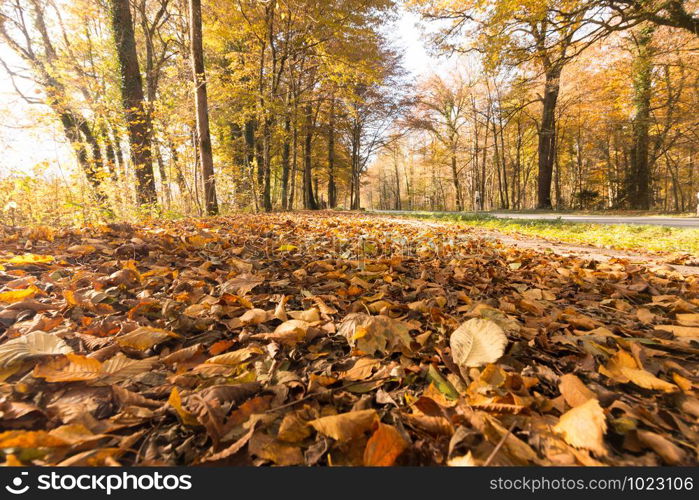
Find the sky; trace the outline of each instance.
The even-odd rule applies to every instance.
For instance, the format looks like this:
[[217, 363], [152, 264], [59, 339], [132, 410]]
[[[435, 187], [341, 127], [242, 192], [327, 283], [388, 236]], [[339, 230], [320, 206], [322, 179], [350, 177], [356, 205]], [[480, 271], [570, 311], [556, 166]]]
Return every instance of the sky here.
[[[32, 173], [37, 165], [47, 164], [49, 167], [46, 173], [64, 175], [75, 167], [75, 161], [56, 121], [50, 118], [51, 114], [46, 106], [28, 104], [18, 96], [6, 71], [0, 66], [0, 177], [13, 172]], [[395, 27], [388, 27], [389, 35], [399, 49], [403, 50], [405, 68], [413, 78], [419, 79], [433, 72], [443, 72], [449, 61], [431, 56], [422, 41], [423, 36], [422, 25], [417, 14], [402, 10]], [[0, 44], [0, 57], [14, 69], [21, 66], [21, 61], [4, 45]], [[17, 80], [24, 94], [33, 95], [37, 92], [27, 81]]]

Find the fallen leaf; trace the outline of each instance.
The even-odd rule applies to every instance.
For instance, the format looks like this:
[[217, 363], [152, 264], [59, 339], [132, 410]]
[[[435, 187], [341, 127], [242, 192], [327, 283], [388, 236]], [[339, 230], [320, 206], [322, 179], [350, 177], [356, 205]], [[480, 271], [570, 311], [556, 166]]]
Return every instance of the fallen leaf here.
[[562, 395], [569, 406], [574, 407], [580, 406], [589, 400], [597, 398], [596, 394], [589, 390], [578, 377], [572, 374], [565, 374], [560, 378], [559, 389]]
[[378, 417], [376, 410], [362, 410], [324, 417], [310, 421], [309, 424], [320, 433], [339, 441], [347, 441], [359, 437], [373, 427]]
[[171, 331], [150, 327], [139, 327], [131, 332], [121, 336], [116, 339], [116, 343], [124, 347], [128, 347], [142, 351], [146, 350], [170, 338], [178, 338], [181, 336]]
[[554, 428], [554, 432], [561, 434], [566, 442], [572, 446], [589, 450], [602, 457], [608, 453], [604, 441], [604, 435], [607, 429], [605, 414], [597, 399], [590, 399], [582, 404], [573, 408], [561, 416], [559, 421]]
[[367, 443], [364, 453], [364, 466], [390, 466], [394, 465], [395, 461], [408, 446], [408, 444], [403, 437], [395, 427], [380, 423], [379, 422], [378, 427]]
[[462, 324], [450, 337], [450, 342], [452, 358], [465, 376], [469, 367], [477, 367], [496, 362], [504, 353], [508, 341], [503, 329], [491, 320], [473, 318]]
[[0, 346], [0, 369], [6, 368], [29, 359], [60, 354], [67, 354], [73, 351], [62, 339], [55, 335], [39, 331], [35, 331], [21, 337], [7, 341]]

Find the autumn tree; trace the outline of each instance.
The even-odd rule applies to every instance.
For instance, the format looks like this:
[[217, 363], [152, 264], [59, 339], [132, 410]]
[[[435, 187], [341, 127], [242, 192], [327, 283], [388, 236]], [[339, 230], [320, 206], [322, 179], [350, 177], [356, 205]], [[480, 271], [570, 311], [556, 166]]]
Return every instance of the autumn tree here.
[[197, 134], [204, 189], [205, 206], [208, 215], [217, 215], [218, 207], [214, 174], [213, 157], [209, 126], [208, 101], [202, 40], [201, 0], [190, 0], [189, 4], [191, 35], [191, 53], [195, 98]]
[[139, 205], [153, 205], [157, 203], [157, 198], [153, 173], [151, 137], [151, 122], [143, 101], [145, 101], [136, 45], [133, 19], [129, 0], [109, 0], [109, 6], [117, 57], [119, 64], [121, 79], [121, 91], [124, 114], [129, 135], [131, 157], [137, 179], [137, 197]]

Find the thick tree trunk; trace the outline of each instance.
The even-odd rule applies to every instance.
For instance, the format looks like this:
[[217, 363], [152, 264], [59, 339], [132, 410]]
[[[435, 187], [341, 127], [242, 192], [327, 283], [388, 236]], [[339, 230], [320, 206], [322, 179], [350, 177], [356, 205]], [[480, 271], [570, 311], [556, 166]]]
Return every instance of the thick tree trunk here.
[[137, 182], [137, 200], [140, 205], [156, 205], [157, 199], [153, 171], [150, 135], [150, 119], [144, 107], [144, 97], [142, 81], [138, 61], [132, 16], [130, 9], [129, 0], [110, 0], [111, 18], [120, 70], [122, 102], [130, 141], [132, 162], [135, 170]]
[[631, 171], [627, 188], [631, 207], [635, 209], [648, 210], [651, 204], [651, 193], [650, 187], [651, 181], [649, 157], [649, 133], [651, 117], [652, 66], [652, 37], [654, 31], [652, 27], [643, 27], [636, 38], [636, 54], [633, 71], [634, 71], [633, 86], [634, 91], [633, 146], [630, 152]]
[[217, 215], [219, 210], [217, 201], [212, 148], [210, 134], [208, 110], [208, 100], [204, 62], [202, 36], [201, 0], [189, 0], [191, 40], [191, 53], [193, 76], [195, 87], [195, 96], [197, 135], [204, 188], [205, 206], [207, 215]]
[[538, 194], [537, 209], [552, 209], [551, 192], [555, 152], [555, 136], [556, 132], [555, 115], [556, 108], [560, 87], [560, 69], [553, 68], [546, 71], [541, 123], [539, 131], [538, 154]]

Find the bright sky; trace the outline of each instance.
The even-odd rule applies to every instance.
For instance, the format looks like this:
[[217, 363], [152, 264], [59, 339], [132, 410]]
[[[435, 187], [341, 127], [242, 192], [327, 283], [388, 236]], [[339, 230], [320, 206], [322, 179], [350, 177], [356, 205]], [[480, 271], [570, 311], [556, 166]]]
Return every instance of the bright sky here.
[[[9, 75], [0, 66], [0, 176], [14, 172], [31, 173], [36, 165], [44, 163], [51, 165], [49, 172], [53, 174], [65, 173], [74, 167], [74, 159], [58, 125], [55, 120], [48, 119], [51, 115], [47, 107], [40, 105], [30, 105], [17, 95]], [[418, 79], [433, 72], [443, 72], [448, 60], [436, 59], [429, 54], [422, 41], [423, 33], [418, 14], [402, 12], [395, 28], [389, 28], [392, 37], [397, 45], [405, 51], [404, 63], [406, 68], [414, 78]], [[0, 57], [14, 69], [21, 68], [21, 62], [10, 50], [0, 43]], [[26, 95], [35, 95], [35, 89], [27, 81], [19, 79], [17, 83]]]

